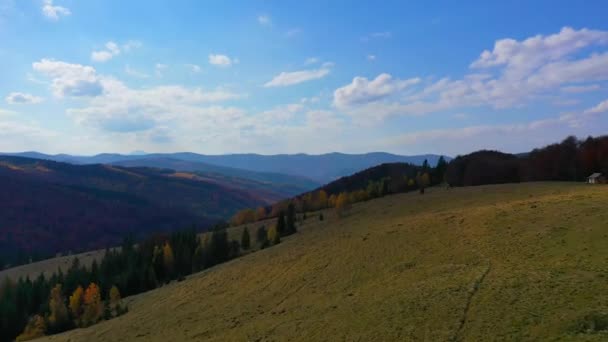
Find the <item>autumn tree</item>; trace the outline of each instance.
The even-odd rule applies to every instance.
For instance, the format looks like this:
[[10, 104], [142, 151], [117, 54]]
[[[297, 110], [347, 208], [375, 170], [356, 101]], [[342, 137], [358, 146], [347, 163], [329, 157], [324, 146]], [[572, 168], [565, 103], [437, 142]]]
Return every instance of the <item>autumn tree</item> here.
[[425, 190], [425, 189], [430, 183], [430, 177], [428, 173], [418, 174], [417, 181], [418, 185], [421, 194], [424, 194]]
[[256, 221], [259, 221], [265, 219], [267, 214], [266, 209], [265, 207], [258, 207], [256, 211], [255, 217]]
[[257, 212], [252, 209], [247, 208], [238, 212], [232, 217], [231, 222], [234, 225], [240, 225], [253, 222], [256, 221], [256, 213]]
[[83, 302], [84, 291], [82, 287], [78, 286], [69, 299], [69, 307], [73, 320], [78, 324], [82, 316]]
[[250, 247], [250, 235], [247, 227], [245, 227], [242, 232], [241, 241], [241, 246], [243, 250], [248, 250]]
[[103, 312], [103, 304], [101, 300], [101, 296], [99, 288], [95, 283], [91, 283], [86, 290], [84, 296], [84, 311], [82, 317], [83, 325], [88, 326], [94, 324], [98, 322], [102, 316]]
[[68, 310], [65, 304], [65, 299], [62, 292], [62, 284], [56, 284], [51, 290], [49, 298], [49, 308], [50, 314], [48, 318], [49, 330], [54, 333], [60, 332], [65, 330], [68, 328], [69, 324]]
[[45, 335], [46, 329], [46, 323], [44, 319], [41, 315], [34, 315], [28, 322], [22, 334], [19, 335], [16, 339], [16, 341], [26, 341], [41, 337]]
[[341, 193], [340, 193], [336, 200], [336, 210], [340, 216], [344, 214], [350, 207], [349, 198], [348, 199], [348, 194], [344, 192], [343, 192]]
[[274, 245], [280, 243], [280, 234], [278, 231], [277, 227], [271, 227], [268, 231], [268, 240]]
[[167, 276], [167, 281], [170, 281], [174, 271], [174, 256], [173, 251], [171, 245], [167, 242], [166, 241], [163, 247], [163, 261], [164, 265], [165, 273]]
[[111, 289], [109, 295], [109, 299], [110, 305], [115, 306], [120, 303], [121, 299], [121, 295], [119, 290], [114, 284]]

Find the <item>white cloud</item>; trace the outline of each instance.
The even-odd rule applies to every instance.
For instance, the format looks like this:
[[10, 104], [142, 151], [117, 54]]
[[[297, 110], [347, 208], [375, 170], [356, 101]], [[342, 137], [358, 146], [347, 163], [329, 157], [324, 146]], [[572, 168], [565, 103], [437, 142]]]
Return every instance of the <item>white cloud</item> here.
[[102, 94], [104, 89], [100, 78], [93, 67], [63, 62], [50, 59], [43, 59], [38, 62], [34, 62], [32, 66], [34, 70], [43, 74], [51, 78], [51, 86], [54, 96], [59, 98], [67, 96], [77, 97], [84, 96], [97, 96]]
[[233, 60], [229, 57], [227, 55], [219, 54], [211, 54], [208, 56], [208, 60], [210, 64], [221, 67], [228, 67], [232, 65], [234, 63], [238, 63], [237, 60]]
[[60, 17], [65, 16], [69, 16], [72, 12], [67, 8], [61, 6], [57, 6], [53, 4], [53, 0], [44, 0], [43, 3], [42, 11], [45, 16], [50, 19], [56, 21], [60, 19]]
[[[526, 105], [530, 101], [546, 98], [554, 101], [556, 92], [564, 91], [568, 92], [593, 91], [597, 83], [608, 80], [608, 52], [602, 52], [597, 50], [608, 45], [608, 32], [584, 29], [576, 30], [566, 27], [558, 33], [546, 36], [539, 35], [520, 41], [512, 39], [502, 39], [497, 41], [492, 51], [484, 51], [477, 60], [470, 65], [472, 72], [459, 79], [444, 78], [438, 79], [426, 78], [415, 87], [390, 92], [390, 96], [381, 97], [369, 96], [357, 97], [355, 90], [366, 84], [367, 79], [358, 77], [360, 83], [357, 87], [351, 83], [334, 91], [334, 104], [339, 105], [349, 104], [354, 97], [357, 106], [342, 109], [348, 113], [363, 118], [384, 118], [391, 115], [420, 115], [439, 111], [484, 106], [488, 106], [500, 109]], [[592, 46], [596, 49], [592, 53], [588, 52]]]
[[370, 61], [374, 61], [376, 60], [376, 56], [372, 54], [368, 55], [367, 54], [367, 59]]
[[330, 69], [326, 67], [322, 67], [324, 68], [309, 70], [305, 70], [290, 72], [282, 72], [274, 77], [272, 80], [264, 84], [264, 87], [280, 87], [289, 86], [313, 80], [320, 79], [326, 76], [330, 73]]
[[374, 79], [370, 81], [364, 77], [355, 77], [351, 83], [335, 90], [334, 95], [334, 103], [337, 107], [342, 108], [377, 101], [394, 94], [410, 86], [417, 84], [422, 80], [415, 78], [404, 80], [395, 79], [389, 74], [384, 73], [379, 75]]
[[201, 68], [199, 65], [193, 64], [185, 64], [186, 67], [190, 69], [191, 72], [196, 73], [200, 73], [202, 69]]
[[105, 49], [107, 50], [93, 51], [91, 54], [91, 59], [96, 62], [105, 62], [120, 54], [121, 51], [119, 46], [114, 42], [110, 41], [105, 44]]
[[269, 26], [273, 24], [272, 23], [270, 16], [266, 15], [259, 15], [257, 18], [258, 23], [265, 26]]
[[18, 92], [12, 92], [5, 99], [7, 103], [12, 104], [35, 104], [39, 103], [43, 101], [43, 98], [35, 96], [30, 94]]
[[597, 113], [608, 112], [608, 100], [606, 100], [591, 108], [585, 111], [587, 113]]

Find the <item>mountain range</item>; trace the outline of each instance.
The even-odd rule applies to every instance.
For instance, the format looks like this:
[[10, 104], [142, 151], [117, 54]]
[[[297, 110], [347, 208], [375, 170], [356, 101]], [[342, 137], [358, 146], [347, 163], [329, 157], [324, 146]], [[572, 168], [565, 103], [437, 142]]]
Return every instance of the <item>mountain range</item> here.
[[[370, 167], [385, 163], [401, 162], [420, 165], [426, 160], [432, 165], [436, 164], [440, 156], [433, 154], [406, 156], [380, 152], [360, 154], [329, 153], [320, 155], [298, 154], [285, 154], [271, 155], [247, 154], [206, 155], [188, 152], [169, 153], [133, 154], [128, 155], [107, 153], [90, 156], [79, 156], [64, 154], [50, 155], [37, 152], [23, 152], [19, 153], [10, 153], [10, 155], [41, 159], [45, 159], [76, 164], [107, 164], [164, 168], [169, 168], [180, 171], [197, 171], [218, 173], [259, 180], [266, 180], [295, 182], [300, 186], [313, 188], [317, 185], [328, 183], [341, 177], [346, 176]], [[284, 176], [296, 176], [305, 178], [285, 179]], [[271, 173], [271, 175], [260, 175], [250, 172], [263, 173]], [[452, 158], [444, 157], [448, 161]]]

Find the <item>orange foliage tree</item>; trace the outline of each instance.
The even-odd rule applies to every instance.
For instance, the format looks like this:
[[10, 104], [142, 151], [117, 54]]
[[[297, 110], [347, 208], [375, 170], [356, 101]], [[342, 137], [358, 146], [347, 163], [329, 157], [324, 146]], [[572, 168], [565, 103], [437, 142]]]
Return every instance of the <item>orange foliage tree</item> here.
[[91, 325], [97, 323], [101, 319], [103, 312], [103, 304], [101, 300], [101, 296], [99, 287], [95, 283], [91, 283], [86, 290], [84, 296], [84, 312], [82, 317], [83, 323], [86, 326]]

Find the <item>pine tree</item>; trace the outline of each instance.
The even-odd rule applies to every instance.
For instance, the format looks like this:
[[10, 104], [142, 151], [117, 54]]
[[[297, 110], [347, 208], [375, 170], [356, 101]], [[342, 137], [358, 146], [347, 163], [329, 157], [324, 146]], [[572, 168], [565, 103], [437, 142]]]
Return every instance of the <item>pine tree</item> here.
[[[297, 229], [296, 226], [296, 218], [295, 205], [291, 202], [288, 206], [287, 212], [286, 223], [286, 228], [285, 235], [290, 235], [296, 233]], [[325, 196], [325, 203], [326, 201], [326, 194]]]
[[248, 229], [248, 227], [245, 227], [243, 230], [241, 238], [241, 248], [244, 250], [248, 250], [250, 247], [250, 235]]
[[256, 240], [262, 249], [267, 247], [269, 243], [268, 236], [265, 226], [259, 226], [256, 232]]
[[[276, 227], [275, 228], [277, 232], [280, 236], [282, 236], [286, 233], [286, 229], [285, 214], [282, 210], [279, 214], [277, 221]], [[268, 239], [271, 241], [272, 241], [272, 239]]]

